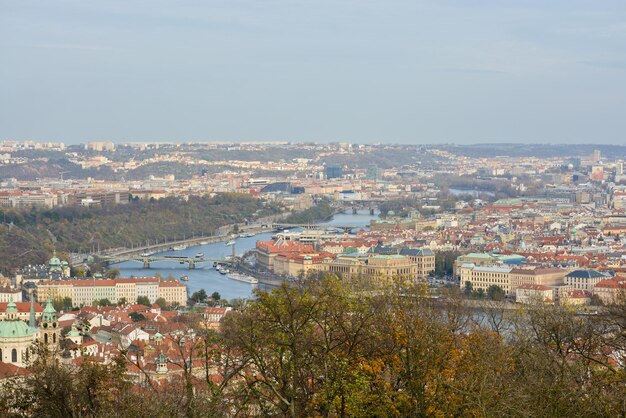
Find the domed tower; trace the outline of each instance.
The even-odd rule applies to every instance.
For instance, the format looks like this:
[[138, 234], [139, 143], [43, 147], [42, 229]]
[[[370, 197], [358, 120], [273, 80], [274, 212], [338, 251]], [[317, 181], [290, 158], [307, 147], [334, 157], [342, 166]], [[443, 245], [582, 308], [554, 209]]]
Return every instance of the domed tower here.
[[53, 254], [52, 258], [48, 262], [48, 274], [50, 278], [57, 279], [63, 277], [63, 266], [61, 261], [56, 254], [56, 250], [53, 250]]
[[29, 326], [23, 321], [19, 319], [17, 307], [15, 303], [11, 300], [7, 306], [5, 319], [0, 322], [0, 362], [9, 363], [22, 367], [27, 365], [29, 358], [29, 350], [34, 340], [36, 339], [37, 329]]
[[54, 346], [58, 345], [60, 336], [60, 330], [58, 324], [56, 312], [50, 299], [48, 299], [43, 313], [39, 328], [40, 332], [40, 338], [42, 342], [50, 346]]
[[161, 352], [155, 361], [156, 365], [156, 372], [159, 374], [164, 374], [168, 372], [168, 360], [166, 356]]

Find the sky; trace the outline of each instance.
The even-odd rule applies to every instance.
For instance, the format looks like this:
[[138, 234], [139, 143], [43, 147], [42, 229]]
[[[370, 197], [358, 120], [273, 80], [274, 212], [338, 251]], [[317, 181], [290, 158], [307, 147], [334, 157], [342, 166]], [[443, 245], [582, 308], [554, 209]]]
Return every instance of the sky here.
[[597, 0], [465, 0], [308, 0], [108, 0], [104, 1], [62, 0], [49, 1], [0, 0], [0, 139], [82, 142], [104, 139], [116, 141], [346, 141], [358, 143], [480, 143], [491, 142], [546, 143], [599, 143], [626, 144], [626, 2]]

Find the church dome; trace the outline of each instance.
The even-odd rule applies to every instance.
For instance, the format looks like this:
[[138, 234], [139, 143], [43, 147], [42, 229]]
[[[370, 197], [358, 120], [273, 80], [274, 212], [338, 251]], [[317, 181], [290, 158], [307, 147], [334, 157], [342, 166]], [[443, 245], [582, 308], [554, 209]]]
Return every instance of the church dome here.
[[24, 322], [20, 320], [5, 320], [0, 322], [0, 338], [17, 338], [32, 337], [36, 330], [30, 327]]

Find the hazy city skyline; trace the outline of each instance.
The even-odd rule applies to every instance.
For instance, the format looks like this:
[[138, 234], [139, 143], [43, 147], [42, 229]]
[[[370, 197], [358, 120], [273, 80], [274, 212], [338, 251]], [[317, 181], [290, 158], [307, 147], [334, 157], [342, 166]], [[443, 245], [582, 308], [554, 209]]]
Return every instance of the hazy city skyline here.
[[99, 139], [126, 141], [282, 141], [428, 143], [532, 142], [537, 143], [623, 143], [626, 124], [626, 51], [626, 5], [620, 1], [430, 2], [393, 1], [297, 2], [197, 2], [178, 4], [162, 1], [87, 3], [71, 0], [46, 4], [0, 0], [0, 91], [0, 139], [63, 141], [70, 144]]

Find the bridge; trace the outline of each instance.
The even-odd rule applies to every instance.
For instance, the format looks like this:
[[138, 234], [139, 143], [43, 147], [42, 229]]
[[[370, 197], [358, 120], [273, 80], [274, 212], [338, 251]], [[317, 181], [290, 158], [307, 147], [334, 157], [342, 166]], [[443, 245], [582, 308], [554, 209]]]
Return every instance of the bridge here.
[[332, 228], [341, 229], [345, 231], [349, 231], [356, 228], [361, 228], [361, 226], [349, 225], [340, 225], [318, 224], [300, 224], [278, 223], [271, 224], [272, 229], [277, 230], [289, 229], [294, 228], [301, 228], [306, 230], [319, 229], [327, 229]]
[[199, 257], [170, 256], [104, 256], [100, 257], [105, 263], [110, 264], [131, 261], [143, 263], [143, 269], [149, 269], [151, 264], [155, 262], [170, 261], [178, 262], [181, 264], [188, 264], [188, 269], [195, 269], [196, 264], [206, 263], [233, 264], [234, 258], [228, 259], [198, 258]]

